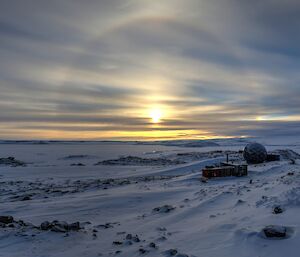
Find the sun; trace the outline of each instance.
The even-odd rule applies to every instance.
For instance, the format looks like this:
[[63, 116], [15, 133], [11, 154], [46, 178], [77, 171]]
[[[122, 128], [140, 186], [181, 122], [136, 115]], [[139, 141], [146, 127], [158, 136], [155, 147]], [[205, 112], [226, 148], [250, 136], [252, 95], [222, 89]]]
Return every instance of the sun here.
[[150, 116], [152, 120], [152, 123], [159, 123], [161, 119], [162, 115], [162, 113], [160, 109], [152, 109], [150, 112]]

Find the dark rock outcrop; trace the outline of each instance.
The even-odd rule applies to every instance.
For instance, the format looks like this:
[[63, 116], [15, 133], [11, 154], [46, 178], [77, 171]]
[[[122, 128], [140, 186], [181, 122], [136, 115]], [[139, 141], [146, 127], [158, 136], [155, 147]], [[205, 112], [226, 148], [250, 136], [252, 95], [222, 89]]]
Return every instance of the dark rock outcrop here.
[[275, 214], [279, 214], [283, 212], [284, 210], [279, 206], [275, 206], [273, 209], [273, 213]]
[[68, 224], [69, 223], [62, 221], [58, 221], [56, 220], [50, 223], [49, 221], [45, 221], [41, 223], [40, 228], [42, 230], [50, 230], [54, 232], [58, 232], [65, 233], [71, 231], [78, 231], [81, 229], [80, 224], [79, 222], [72, 223]]
[[165, 205], [163, 206], [154, 208], [153, 211], [159, 213], [168, 213], [172, 211], [173, 209], [174, 211], [176, 207], [174, 207], [171, 205]]
[[22, 166], [26, 166], [26, 163], [18, 160], [13, 157], [9, 157], [5, 158], [0, 158], [0, 165], [12, 166], [13, 167]]
[[263, 231], [266, 237], [271, 238], [285, 238], [287, 234], [287, 228], [283, 226], [273, 225], [269, 225], [264, 228]]
[[11, 216], [0, 216], [0, 223], [9, 224], [13, 222], [14, 220], [15, 219]]

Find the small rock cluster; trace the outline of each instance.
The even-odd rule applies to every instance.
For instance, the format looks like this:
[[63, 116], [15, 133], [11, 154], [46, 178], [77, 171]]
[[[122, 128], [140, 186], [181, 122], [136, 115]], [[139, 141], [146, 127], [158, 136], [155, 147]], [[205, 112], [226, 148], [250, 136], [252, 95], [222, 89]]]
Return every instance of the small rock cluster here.
[[0, 165], [5, 165], [13, 167], [22, 166], [26, 166], [26, 163], [18, 160], [16, 159], [14, 158], [16, 157], [10, 157], [6, 158], [0, 158]]
[[8, 224], [13, 222], [14, 220], [15, 219], [11, 216], [0, 216], [0, 223]]
[[70, 166], [85, 166], [85, 164], [81, 163], [74, 163], [70, 164]]
[[[141, 240], [138, 235], [135, 235], [128, 233], [122, 241], [113, 241], [113, 243], [111, 244], [118, 246], [128, 246], [139, 243], [144, 242], [145, 244], [145, 240]], [[138, 249], [139, 254], [146, 254], [153, 250], [156, 250], [160, 248], [153, 242], [150, 242], [147, 246], [140, 245]], [[117, 254], [118, 254], [122, 252], [122, 251], [119, 250], [114, 253]], [[122, 232], [122, 234], [124, 233], [126, 232]]]
[[24, 222], [23, 220], [16, 220], [11, 216], [0, 216], [0, 228], [6, 228], [25, 227], [29, 227], [36, 228], [33, 224]]
[[174, 256], [179, 252], [175, 249], [170, 249], [165, 252], [167, 254], [165, 255]]
[[79, 222], [71, 223], [68, 224], [67, 222], [54, 220], [54, 221], [51, 222], [47, 221], [42, 222], [40, 226], [40, 229], [46, 231], [46, 230], [50, 230], [56, 232], [60, 232], [65, 233], [71, 231], [78, 231], [82, 228], [81, 227]]
[[133, 236], [132, 234], [127, 234], [124, 240], [125, 241], [114, 241], [113, 244], [116, 245], [132, 245], [133, 243], [137, 243], [141, 242], [140, 237], [139, 239], [138, 235]]
[[171, 205], [162, 205], [164, 206], [154, 208], [153, 211], [157, 213], [168, 213], [176, 209], [177, 208]]
[[118, 225], [119, 227], [120, 223], [118, 222], [109, 222], [107, 223], [98, 225], [95, 227], [105, 229], [114, 228], [115, 225]]
[[179, 254], [177, 249], [170, 249], [166, 251], [165, 250], [165, 255], [168, 256], [184, 257], [189, 257], [189, 255], [180, 253]]
[[79, 222], [69, 223], [63, 221], [59, 221], [55, 220], [51, 222], [47, 221], [42, 222], [40, 226], [36, 226], [30, 223], [27, 223], [22, 220], [15, 220], [14, 217], [10, 216], [0, 216], [0, 227], [4, 228], [9, 227], [13, 228], [24, 227], [29, 227], [40, 230], [45, 231], [61, 232], [64, 233], [71, 231], [78, 231], [83, 228], [81, 227]]

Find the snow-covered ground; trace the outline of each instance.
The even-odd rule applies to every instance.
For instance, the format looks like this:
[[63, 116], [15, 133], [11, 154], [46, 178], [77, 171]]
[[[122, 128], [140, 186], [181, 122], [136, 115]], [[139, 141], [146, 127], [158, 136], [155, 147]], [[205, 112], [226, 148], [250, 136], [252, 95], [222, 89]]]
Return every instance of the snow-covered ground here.
[[[283, 256], [298, 257], [300, 238], [300, 160], [293, 154], [293, 162], [286, 157], [279, 161], [249, 166], [249, 175], [245, 177], [237, 177], [213, 179], [205, 183], [201, 182], [201, 168], [225, 160], [226, 153], [230, 153], [230, 158], [242, 158], [238, 151], [243, 149], [247, 142], [255, 139], [213, 140], [211, 144], [187, 141], [174, 143], [166, 142], [145, 143], [97, 142], [32, 142], [0, 142], [0, 158], [11, 156], [27, 165], [0, 165], [0, 215], [12, 215], [17, 222], [0, 227], [0, 257], [45, 257], [49, 256], [64, 257], [122, 256], [126, 257], [149, 256], [244, 257]], [[265, 144], [268, 151], [290, 149], [300, 154], [300, 140], [291, 138], [283, 139], [266, 139], [256, 139]], [[64, 221], [71, 223], [79, 221], [82, 228], [78, 231], [56, 232], [38, 228], [43, 221]], [[265, 238], [261, 231], [266, 225], [280, 225], [288, 227], [288, 238], [280, 240], [272, 240]], [[283, 213], [273, 214], [273, 208], [278, 205], [283, 209]]]

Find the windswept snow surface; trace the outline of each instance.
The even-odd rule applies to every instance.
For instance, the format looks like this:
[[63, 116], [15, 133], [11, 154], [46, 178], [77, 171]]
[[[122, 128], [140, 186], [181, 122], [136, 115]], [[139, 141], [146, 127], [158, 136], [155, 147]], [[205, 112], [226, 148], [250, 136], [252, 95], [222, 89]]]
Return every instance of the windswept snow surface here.
[[[240, 152], [251, 139], [214, 140], [212, 144], [191, 143], [182, 145], [159, 142], [153, 144], [110, 142], [50, 142], [44, 143], [4, 142], [0, 143], [0, 158], [14, 157], [18, 160], [25, 162], [27, 166], [18, 166], [0, 165], [0, 215], [12, 215], [14, 219], [32, 223], [33, 226], [0, 227], [0, 256], [7, 257], [71, 257], [122, 256], [126, 257], [143, 256], [172, 256], [221, 257], [265, 257], [299, 256], [300, 230], [300, 162], [296, 153], [300, 154], [300, 141], [290, 139], [284, 140], [259, 139], [269, 151], [290, 149], [295, 152], [279, 151], [285, 157], [280, 161], [249, 166], [249, 173], [248, 177], [213, 179], [204, 184], [200, 179], [202, 167], [225, 161], [225, 153], [230, 153], [231, 158], [240, 159]], [[65, 221], [70, 223], [79, 221], [83, 229], [66, 233], [41, 230], [37, 227], [44, 221]], [[288, 238], [268, 240], [260, 231], [267, 225], [279, 225], [288, 227]], [[278, 205], [283, 209], [283, 213], [273, 214], [273, 208]], [[108, 160], [114, 160], [113, 166], [107, 162], [101, 163]], [[130, 161], [129, 165], [125, 164], [126, 160]]]

